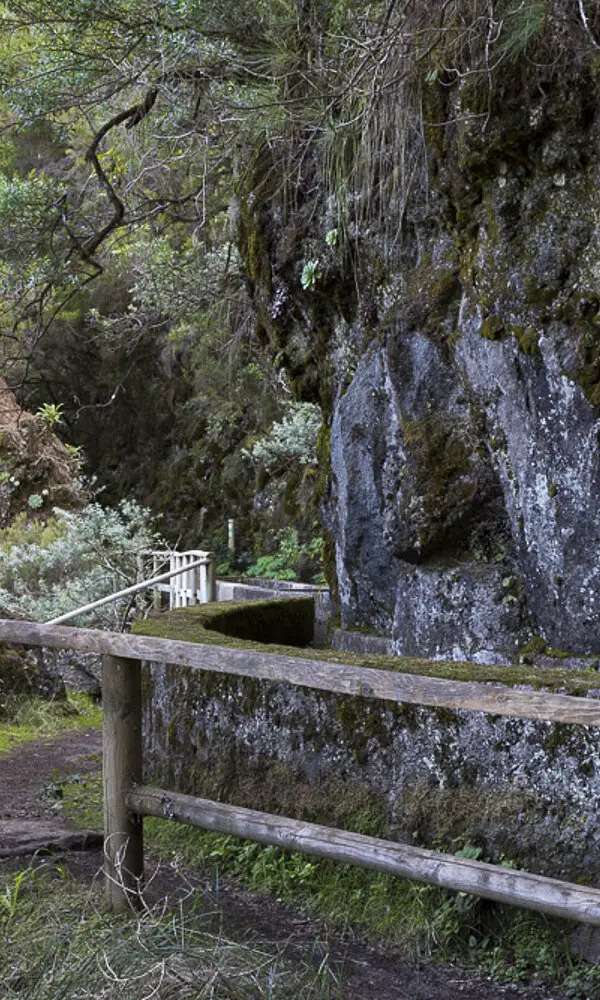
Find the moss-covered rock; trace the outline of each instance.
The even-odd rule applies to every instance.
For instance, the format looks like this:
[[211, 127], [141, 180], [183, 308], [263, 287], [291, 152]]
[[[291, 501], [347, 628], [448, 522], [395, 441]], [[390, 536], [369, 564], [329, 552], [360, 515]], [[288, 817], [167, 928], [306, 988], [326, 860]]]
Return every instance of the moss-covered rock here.
[[[241, 649], [246, 648], [276, 655], [303, 656], [325, 661], [449, 679], [530, 687], [534, 690], [543, 690], [580, 695], [600, 689], [600, 676], [595, 669], [576, 669], [559, 667], [541, 668], [525, 663], [506, 666], [465, 661], [433, 660], [415, 656], [389, 656], [340, 652], [330, 649], [306, 649], [313, 622], [314, 602], [311, 597], [268, 601], [207, 604], [164, 612], [135, 622], [131, 631], [136, 634]], [[283, 645], [280, 638], [284, 634], [295, 639], [295, 645]], [[267, 633], [268, 623], [272, 623], [274, 631]], [[249, 638], [251, 633], [262, 638]], [[289, 622], [283, 621], [289, 614]]]
[[[302, 180], [294, 201], [277, 197], [275, 162], [265, 187], [262, 151], [257, 158], [258, 184], [250, 178], [243, 195], [250, 204], [251, 224], [244, 217], [242, 239], [253, 280], [262, 330], [280, 353], [298, 394], [324, 403], [331, 445], [322, 452], [318, 491], [331, 541], [328, 569], [343, 626], [367, 625], [392, 638], [398, 652], [415, 652], [415, 634], [424, 654], [511, 658], [532, 634], [543, 634], [553, 646], [582, 653], [600, 653], [600, 620], [596, 612], [600, 559], [598, 404], [600, 400], [600, 270], [598, 252], [600, 193], [597, 52], [548, 15], [524, 32], [516, 13], [499, 30], [511, 52], [555, 52], [557, 62], [500, 55], [497, 74], [473, 73], [470, 64], [459, 77], [443, 76], [432, 52], [415, 79], [416, 105], [406, 108], [407, 92], [399, 90], [388, 111], [418, 125], [414, 147], [406, 130], [384, 130], [369, 138], [367, 162], [358, 136], [351, 160], [338, 163], [346, 186], [342, 205], [334, 189], [326, 199], [327, 171], [317, 152], [303, 158]], [[309, 290], [300, 285], [302, 261], [318, 260], [322, 278]], [[446, 598], [452, 588], [471, 609], [480, 608], [485, 627]], [[325, 234], [342, 219], [344, 238], [334, 251], [325, 244]], [[518, 593], [502, 593], [502, 579], [519, 578]], [[411, 183], [402, 189], [403, 165], [409, 163]], [[394, 146], [396, 131], [409, 146]], [[460, 575], [463, 589], [454, 587], [453, 573]], [[372, 189], [363, 187], [372, 167]]]

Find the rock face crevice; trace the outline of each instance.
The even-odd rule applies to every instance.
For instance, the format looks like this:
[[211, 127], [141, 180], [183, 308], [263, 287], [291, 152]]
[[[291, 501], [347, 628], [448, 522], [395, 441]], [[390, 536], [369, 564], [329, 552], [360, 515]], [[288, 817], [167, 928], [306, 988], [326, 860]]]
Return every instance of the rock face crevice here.
[[496, 638], [501, 631], [520, 643], [527, 634], [527, 614], [514, 590], [518, 586], [517, 567], [500, 479], [480, 428], [481, 412], [470, 403], [471, 387], [451, 356], [445, 355], [429, 340], [418, 333], [402, 338], [401, 351], [392, 335], [385, 346], [375, 345], [362, 358], [350, 387], [335, 407], [331, 431], [332, 521], [336, 541], [337, 573], [344, 627], [371, 625], [393, 637], [395, 652], [413, 655], [489, 658], [500, 651]]

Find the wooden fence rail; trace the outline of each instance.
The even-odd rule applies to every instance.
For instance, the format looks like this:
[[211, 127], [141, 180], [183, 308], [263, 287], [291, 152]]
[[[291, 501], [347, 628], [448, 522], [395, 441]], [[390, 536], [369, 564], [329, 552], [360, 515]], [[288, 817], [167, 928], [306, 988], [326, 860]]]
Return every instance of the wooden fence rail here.
[[199, 827], [387, 872], [600, 927], [600, 889], [585, 887], [519, 871], [281, 817], [204, 800], [142, 785], [141, 661], [162, 662], [365, 697], [437, 707], [468, 710], [529, 719], [600, 726], [600, 700], [537, 692], [515, 691], [504, 686], [445, 680], [295, 657], [146, 637], [0, 620], [0, 642], [103, 653], [105, 867], [107, 900], [112, 908], [119, 911], [137, 903], [143, 870], [142, 816], [149, 815], [178, 820]]
[[134, 788], [127, 796], [127, 802], [134, 813], [182, 822], [203, 829], [233, 835], [261, 843], [354, 865], [445, 888], [484, 896], [489, 899], [533, 909], [555, 916], [600, 924], [600, 889], [579, 886], [526, 872], [444, 854], [354, 833], [224, 804], [142, 785]]
[[299, 686], [400, 703], [468, 710], [527, 719], [600, 726], [600, 699], [527, 691], [518, 691], [500, 684], [456, 681], [299, 657], [279, 655], [135, 635], [39, 624], [30, 622], [0, 620], [0, 641], [96, 653], [155, 662], [165, 662], [214, 672], [274, 681], [283, 681]]

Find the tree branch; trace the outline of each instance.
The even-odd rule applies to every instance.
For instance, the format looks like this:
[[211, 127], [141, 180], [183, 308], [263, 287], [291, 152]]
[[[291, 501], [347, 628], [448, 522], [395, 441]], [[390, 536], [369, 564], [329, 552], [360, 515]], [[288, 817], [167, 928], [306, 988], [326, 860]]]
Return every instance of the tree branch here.
[[595, 39], [590, 28], [583, 2], [583, 0], [579, 0], [579, 8], [582, 22], [587, 35], [595, 48], [600, 50], [600, 45]]
[[158, 87], [153, 87], [147, 93], [143, 101], [109, 119], [95, 134], [92, 141], [85, 154], [85, 160], [91, 163], [113, 206], [113, 215], [100, 231], [87, 239], [79, 248], [84, 259], [89, 260], [104, 241], [122, 222], [125, 214], [124, 204], [118, 196], [99, 160], [98, 149], [100, 144], [110, 130], [126, 122], [126, 128], [131, 129], [141, 122], [151, 111], [156, 101], [158, 94]]

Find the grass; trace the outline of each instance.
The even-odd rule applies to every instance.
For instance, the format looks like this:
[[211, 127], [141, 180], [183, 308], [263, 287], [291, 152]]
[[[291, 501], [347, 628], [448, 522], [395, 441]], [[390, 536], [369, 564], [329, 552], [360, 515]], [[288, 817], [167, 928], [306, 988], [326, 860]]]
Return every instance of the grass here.
[[[489, 902], [470, 895], [454, 893], [349, 866], [319, 860], [153, 818], [145, 819], [145, 839], [151, 853], [173, 869], [201, 870], [218, 884], [221, 876], [227, 876], [258, 892], [270, 894], [325, 921], [332, 929], [366, 936], [400, 948], [414, 957], [433, 956], [439, 960], [461, 961], [496, 978], [516, 980], [534, 975], [560, 985], [567, 996], [575, 998], [600, 997], [600, 970], [572, 960], [567, 945], [572, 928], [569, 924]], [[169, 964], [183, 961], [173, 939], [167, 948], [168, 960], [153, 953], [154, 944], [165, 932], [153, 914], [137, 933], [131, 966], [126, 965], [125, 952], [109, 953], [101, 942], [113, 935], [126, 946], [129, 939], [101, 910], [93, 892], [82, 910], [82, 893], [67, 882], [52, 892], [51, 919], [57, 914], [56, 939], [52, 936], [52, 920], [47, 934], [34, 900], [47, 889], [47, 875], [33, 868], [9, 881], [0, 879], [0, 932], [9, 950], [0, 957], [0, 984], [3, 988], [7, 968], [30, 992], [0, 991], [2, 997], [24, 996], [30, 1000], [76, 996], [136, 999], [153, 995], [137, 947], [154, 960], [152, 975], [177, 976]], [[101, 710], [88, 696], [70, 694], [66, 702], [45, 703], [30, 699], [20, 703], [13, 721], [0, 726], [0, 753], [26, 741], [101, 724]], [[102, 827], [102, 793], [100, 773], [82, 776], [59, 773], [54, 782], [67, 818], [86, 828]], [[99, 983], [78, 994], [68, 992], [80, 976], [98, 965], [98, 956], [109, 956], [102, 974], [103, 992], [95, 993]], [[308, 992], [263, 994], [255, 983], [249, 993], [214, 993], [214, 997], [303, 997], [333, 996], [330, 992], [314, 992], [315, 983], [309, 981]], [[54, 988], [52, 976], [34, 970], [45, 970], [53, 949], [58, 955], [56, 991], [46, 990], [47, 982]], [[217, 966], [226, 960], [215, 943], [203, 938], [204, 929], [199, 934]], [[85, 929], [100, 942], [94, 958], [79, 938]], [[205, 997], [212, 993], [161, 992], [160, 996]], [[72, 907], [80, 910], [76, 931], [69, 930]], [[120, 964], [129, 971], [108, 981]], [[20, 959], [13, 957], [20, 941], [25, 951]], [[239, 982], [255, 973], [243, 971]], [[17, 915], [22, 929], [15, 935]], [[64, 929], [62, 938], [57, 930], [61, 921]], [[146, 993], [134, 991], [145, 984]], [[175, 925], [170, 917], [169, 935]], [[61, 993], [57, 982], [66, 984]]]
[[100, 706], [91, 699], [89, 695], [68, 691], [66, 701], [45, 701], [33, 697], [19, 699], [15, 704], [9, 720], [0, 721], [0, 755], [5, 755], [15, 749], [20, 744], [39, 739], [55, 737], [62, 734], [101, 726], [102, 718]]
[[[145, 841], [150, 852], [177, 870], [203, 870], [217, 885], [222, 876], [230, 877], [256, 892], [269, 894], [326, 922], [330, 928], [349, 934], [360, 934], [399, 948], [413, 958], [426, 957], [464, 963], [493, 978], [516, 981], [534, 976], [561, 986], [565, 996], [582, 999], [600, 997], [600, 968], [589, 967], [570, 956], [568, 944], [573, 925], [462, 893], [455, 893], [347, 865], [318, 860], [228, 836], [200, 831], [183, 824], [149, 818], [144, 821]], [[98, 775], [73, 783], [67, 781], [62, 788], [63, 809], [69, 818], [88, 827], [101, 825], [101, 785]]]
[[0, 994], [4, 1000], [93, 1000], [149, 1000], [154, 996], [167, 1000], [329, 1000], [340, 996], [335, 975], [325, 961], [315, 967], [297, 960], [292, 963], [274, 946], [258, 946], [228, 940], [215, 925], [215, 914], [205, 912], [199, 896], [191, 887], [173, 910], [164, 902], [154, 907], [145, 906], [137, 918], [112, 916], [104, 911], [99, 885], [86, 889], [70, 879], [65, 869], [50, 870], [40, 863], [14, 875], [0, 877]]

